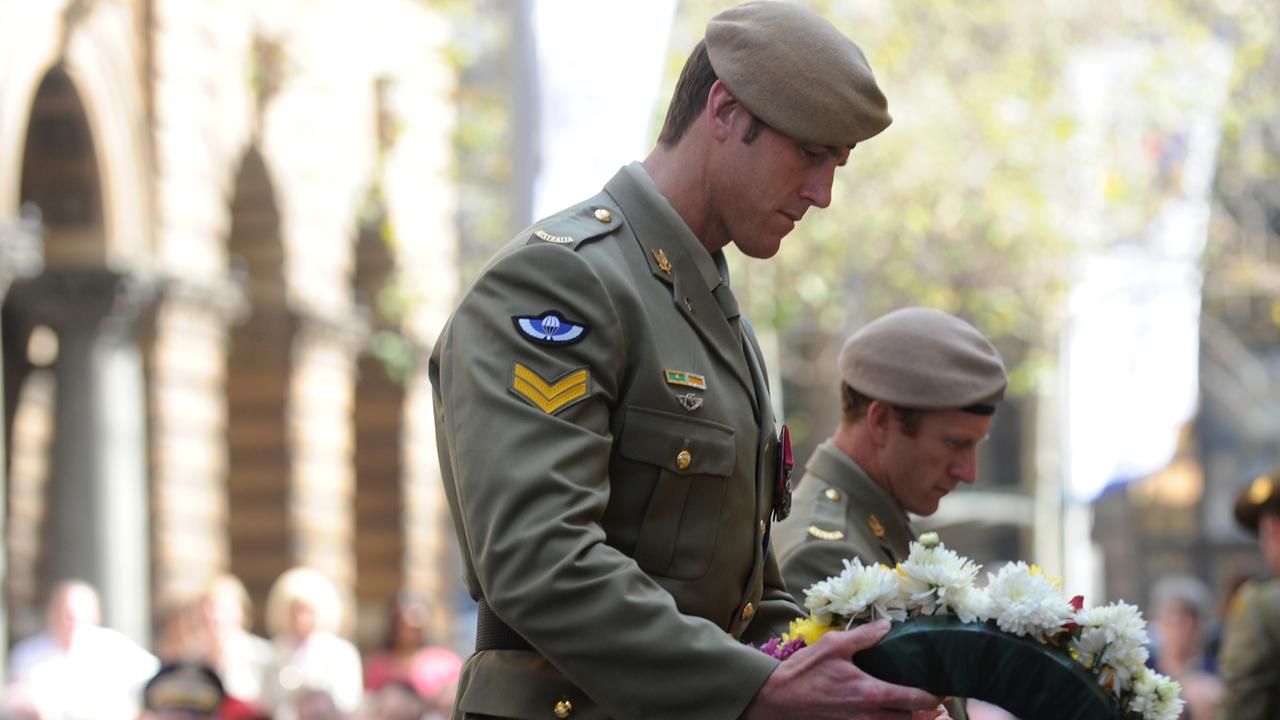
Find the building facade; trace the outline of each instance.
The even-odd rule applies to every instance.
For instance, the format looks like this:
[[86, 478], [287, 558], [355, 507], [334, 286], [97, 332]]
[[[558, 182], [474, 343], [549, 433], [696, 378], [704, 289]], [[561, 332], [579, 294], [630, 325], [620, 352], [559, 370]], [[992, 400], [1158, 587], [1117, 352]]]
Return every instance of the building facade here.
[[[352, 629], [369, 633], [389, 600], [402, 588], [441, 598], [451, 594], [452, 535], [438, 477], [425, 357], [455, 293], [455, 191], [450, 176], [453, 71], [446, 60], [446, 21], [414, 0], [357, 3], [230, 0], [1, 0], [0, 10], [0, 223], [3, 282], [5, 615], [11, 640], [40, 629], [44, 596], [58, 579], [84, 578], [100, 589], [106, 622], [146, 643], [160, 610], [197, 593], [218, 572], [238, 575], [259, 605], [278, 574], [297, 564], [327, 573], [350, 602]], [[35, 234], [43, 242], [35, 262], [16, 262]]]

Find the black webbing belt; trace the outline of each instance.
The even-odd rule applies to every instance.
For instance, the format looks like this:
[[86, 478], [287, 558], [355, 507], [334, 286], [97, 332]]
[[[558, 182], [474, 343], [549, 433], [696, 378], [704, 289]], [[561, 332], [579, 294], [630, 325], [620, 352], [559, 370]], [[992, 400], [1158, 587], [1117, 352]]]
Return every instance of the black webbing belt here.
[[485, 600], [481, 599], [478, 604], [475, 652], [490, 650], [533, 650], [532, 646], [494, 613], [490, 608]]

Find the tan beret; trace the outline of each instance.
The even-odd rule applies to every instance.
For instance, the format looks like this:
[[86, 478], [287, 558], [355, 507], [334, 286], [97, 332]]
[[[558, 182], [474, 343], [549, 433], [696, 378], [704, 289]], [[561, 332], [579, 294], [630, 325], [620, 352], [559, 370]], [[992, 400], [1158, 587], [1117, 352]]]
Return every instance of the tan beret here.
[[993, 406], [1002, 398], [1008, 379], [1001, 357], [992, 344], [967, 322], [935, 309], [917, 307], [897, 310], [872, 321], [847, 340], [839, 356], [840, 379], [863, 395], [905, 408], [922, 409], [966, 409], [978, 405]]
[[1260, 476], [1254, 479], [1237, 498], [1234, 508], [1234, 514], [1237, 521], [1242, 527], [1257, 534], [1259, 521], [1263, 513], [1280, 515], [1280, 468], [1269, 474]]
[[776, 130], [800, 142], [848, 148], [883, 131], [892, 122], [885, 99], [861, 50], [825, 19], [801, 6], [785, 2], [758, 1], [735, 6], [714, 16], [708, 23], [705, 40], [710, 64], [726, 87], [749, 111]]

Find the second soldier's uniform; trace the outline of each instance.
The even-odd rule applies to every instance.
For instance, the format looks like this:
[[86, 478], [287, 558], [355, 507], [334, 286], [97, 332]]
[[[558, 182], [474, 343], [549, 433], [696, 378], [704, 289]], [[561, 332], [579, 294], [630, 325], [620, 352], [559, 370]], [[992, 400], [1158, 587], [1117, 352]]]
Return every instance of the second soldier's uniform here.
[[801, 602], [808, 587], [835, 574], [844, 559], [858, 558], [865, 564], [882, 563], [892, 567], [907, 557], [909, 544], [916, 537], [907, 515], [888, 493], [878, 485], [848, 456], [828, 440], [820, 444], [808, 462], [793, 497], [793, 516], [774, 530], [777, 546], [784, 557], [781, 568], [789, 590]]
[[[827, 440], [820, 444], [808, 462], [793, 497], [791, 518], [775, 527], [774, 533], [781, 562], [781, 570], [787, 586], [799, 603], [803, 603], [806, 589], [815, 583], [838, 573], [843, 560], [857, 558], [865, 564], [881, 563], [893, 567], [907, 558], [910, 542], [917, 537], [906, 513], [890, 495], [867, 475], [857, 463]], [[968, 717], [964, 702], [950, 699], [945, 705], [952, 720], [964, 720]]]
[[[834, 435], [816, 448], [795, 491], [792, 516], [776, 529], [776, 548], [784, 581], [797, 600], [803, 602], [809, 586], [841, 573], [846, 559], [893, 567], [907, 558], [911, 541], [916, 537], [905, 507], [928, 514], [937, 506], [907, 504], [922, 484], [972, 482], [977, 462], [972, 454], [1007, 386], [1007, 376], [998, 351], [975, 328], [958, 318], [930, 308], [903, 308], [876, 319], [851, 336], [840, 350], [839, 365], [843, 415]], [[920, 411], [952, 411], [976, 421], [959, 421], [945, 414], [937, 421], [952, 437], [943, 443], [931, 435], [929, 445], [913, 444], [908, 451], [881, 454], [888, 441], [874, 439], [872, 406]], [[890, 420], [908, 443], [925, 443], [900, 415]], [[950, 700], [946, 706], [953, 720], [968, 718], [962, 700]], [[945, 453], [933, 445], [946, 444]], [[866, 467], [879, 475], [872, 478]]]

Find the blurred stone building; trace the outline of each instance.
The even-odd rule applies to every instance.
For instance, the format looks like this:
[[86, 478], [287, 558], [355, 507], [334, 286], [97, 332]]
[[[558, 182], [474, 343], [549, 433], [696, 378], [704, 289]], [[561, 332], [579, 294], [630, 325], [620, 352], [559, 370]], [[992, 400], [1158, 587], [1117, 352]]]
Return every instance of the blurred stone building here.
[[240, 576], [260, 606], [272, 581], [286, 568], [304, 563], [324, 571], [351, 601], [366, 631], [398, 590], [408, 587], [435, 598], [449, 591], [453, 553], [437, 469], [425, 356], [455, 294], [455, 190], [449, 175], [454, 74], [445, 56], [446, 22], [414, 0], [363, 2], [272, 0], [0, 0], [0, 292], [3, 296], [4, 490], [4, 624], [12, 640], [41, 628], [43, 599], [53, 581], [78, 576], [100, 588], [107, 622], [146, 642], [156, 612], [197, 592], [217, 572]]

